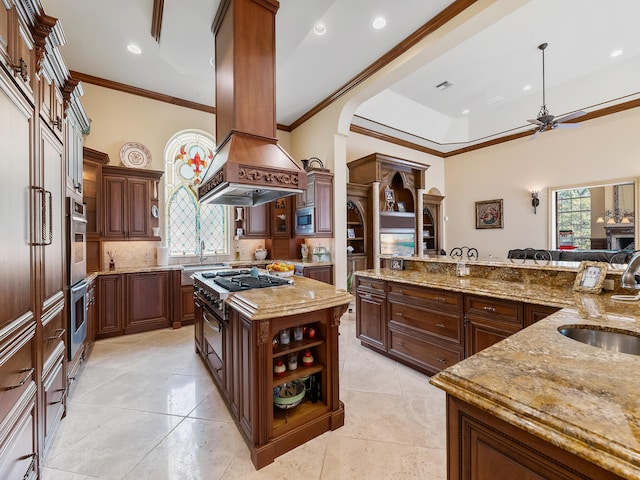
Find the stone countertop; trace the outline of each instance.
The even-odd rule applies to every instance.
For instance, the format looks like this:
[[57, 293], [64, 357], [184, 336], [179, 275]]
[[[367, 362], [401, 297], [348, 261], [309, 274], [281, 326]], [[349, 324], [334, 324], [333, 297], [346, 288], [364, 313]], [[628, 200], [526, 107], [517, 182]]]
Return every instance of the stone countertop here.
[[[448, 393], [534, 435], [625, 478], [640, 478], [640, 356], [612, 352], [584, 344], [566, 337], [558, 332], [558, 327], [565, 325], [597, 325], [603, 328], [617, 328], [629, 330], [640, 336], [640, 316], [626, 316], [594, 311], [587, 309], [564, 309], [550, 316], [432, 377], [430, 382]], [[638, 312], [638, 302], [634, 302], [633, 307]]]
[[231, 293], [226, 301], [228, 305], [252, 320], [268, 319], [297, 314], [302, 314], [350, 303], [353, 297], [343, 289], [339, 289], [332, 285], [304, 277], [298, 276], [292, 276], [293, 284], [267, 288], [260, 288]]

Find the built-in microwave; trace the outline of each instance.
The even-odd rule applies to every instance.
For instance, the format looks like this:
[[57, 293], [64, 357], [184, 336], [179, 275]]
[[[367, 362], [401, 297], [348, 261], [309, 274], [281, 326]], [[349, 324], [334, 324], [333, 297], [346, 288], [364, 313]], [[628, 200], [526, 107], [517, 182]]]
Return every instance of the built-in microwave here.
[[297, 209], [295, 215], [295, 233], [298, 235], [309, 235], [314, 233], [314, 207], [304, 207], [306, 208]]

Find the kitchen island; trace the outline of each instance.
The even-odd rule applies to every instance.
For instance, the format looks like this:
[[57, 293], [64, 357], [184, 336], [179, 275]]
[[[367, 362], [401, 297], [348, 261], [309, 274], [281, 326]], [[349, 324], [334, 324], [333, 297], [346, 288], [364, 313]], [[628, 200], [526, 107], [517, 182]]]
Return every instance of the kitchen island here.
[[[561, 334], [559, 328], [567, 326], [590, 326], [596, 329], [627, 331], [632, 336], [640, 337], [640, 307], [638, 302], [622, 302], [612, 299], [612, 294], [630, 293], [619, 288], [621, 269], [611, 269], [607, 275], [615, 290], [598, 295], [573, 292], [573, 280], [579, 264], [566, 262], [466, 262], [471, 275], [460, 277], [455, 276], [456, 262], [449, 259], [406, 258], [408, 270], [398, 271], [383, 269], [358, 272], [364, 282], [384, 282], [389, 305], [389, 323], [409, 323], [406, 313], [393, 306], [399, 296], [398, 289], [421, 293], [423, 302], [442, 299], [441, 313], [457, 308], [448, 295], [461, 295], [465, 298], [483, 298], [553, 307], [560, 310], [534, 322], [525, 323], [501, 341], [448, 366], [431, 378], [430, 382], [447, 393], [448, 479], [521, 479], [640, 479], [640, 356], [615, 352], [578, 342]], [[474, 312], [465, 310], [472, 303], [464, 301], [464, 321], [459, 322], [468, 339], [473, 338], [470, 319]], [[504, 317], [504, 312], [490, 309], [489, 313]], [[363, 292], [366, 296], [372, 288], [365, 288]], [[403, 314], [396, 320], [394, 312]]]
[[[258, 470], [271, 462], [278, 456], [327, 431], [336, 429], [344, 424], [344, 406], [339, 397], [338, 331], [340, 320], [352, 298], [348, 293], [329, 284], [298, 276], [291, 277], [291, 284], [223, 293], [205, 272], [194, 273], [195, 323], [195, 347], [210, 373], [250, 450], [253, 463]], [[300, 388], [304, 385], [304, 393], [296, 396], [302, 402], [290, 408], [274, 401], [274, 394], [286, 386]]]

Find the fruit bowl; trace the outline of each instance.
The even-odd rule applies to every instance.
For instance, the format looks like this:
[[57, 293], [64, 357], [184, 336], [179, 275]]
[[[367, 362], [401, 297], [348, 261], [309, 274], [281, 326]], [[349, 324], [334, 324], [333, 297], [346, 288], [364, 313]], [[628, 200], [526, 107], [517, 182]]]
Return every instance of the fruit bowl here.
[[273, 389], [273, 400], [276, 407], [283, 409], [290, 409], [300, 404], [304, 398], [306, 389], [304, 383], [296, 381], [284, 384]]
[[277, 261], [270, 264], [266, 267], [268, 272], [273, 275], [284, 277], [291, 277], [294, 273], [295, 269], [293, 264], [286, 263], [286, 262]]

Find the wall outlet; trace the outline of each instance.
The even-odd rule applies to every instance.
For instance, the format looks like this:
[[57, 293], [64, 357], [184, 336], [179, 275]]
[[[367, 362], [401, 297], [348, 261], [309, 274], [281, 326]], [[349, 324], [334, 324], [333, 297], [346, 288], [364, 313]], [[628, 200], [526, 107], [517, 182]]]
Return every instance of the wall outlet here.
[[615, 286], [614, 281], [613, 279], [605, 279], [603, 285], [604, 290], [608, 290], [610, 291], [614, 290]]

